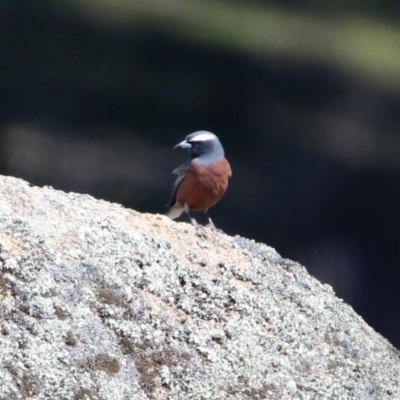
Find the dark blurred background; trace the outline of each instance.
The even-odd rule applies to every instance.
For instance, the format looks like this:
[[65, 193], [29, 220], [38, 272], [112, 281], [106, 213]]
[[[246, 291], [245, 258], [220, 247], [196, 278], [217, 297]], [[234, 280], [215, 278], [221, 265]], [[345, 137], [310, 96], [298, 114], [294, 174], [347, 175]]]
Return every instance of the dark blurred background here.
[[165, 213], [174, 178], [170, 173], [187, 155], [173, 151], [171, 147], [195, 130], [209, 130], [220, 136], [234, 173], [228, 193], [211, 212], [215, 224], [230, 234], [238, 234], [267, 243], [284, 256], [299, 261], [317, 278], [327, 283], [371, 325], [395, 345], [400, 347], [400, 267], [399, 263], [400, 141], [400, 2], [396, 0], [280, 0], [225, 0], [0, 0], [0, 173], [23, 178], [37, 185], [50, 185], [62, 190], [88, 193], [144, 212]]

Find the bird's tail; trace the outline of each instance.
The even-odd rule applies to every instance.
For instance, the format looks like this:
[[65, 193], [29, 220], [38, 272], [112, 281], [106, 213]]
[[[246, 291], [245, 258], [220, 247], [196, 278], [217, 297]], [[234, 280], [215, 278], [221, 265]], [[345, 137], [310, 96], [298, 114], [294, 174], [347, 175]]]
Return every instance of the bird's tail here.
[[184, 209], [182, 206], [178, 206], [176, 203], [167, 213], [166, 215], [170, 218], [173, 219], [177, 218], [183, 213]]

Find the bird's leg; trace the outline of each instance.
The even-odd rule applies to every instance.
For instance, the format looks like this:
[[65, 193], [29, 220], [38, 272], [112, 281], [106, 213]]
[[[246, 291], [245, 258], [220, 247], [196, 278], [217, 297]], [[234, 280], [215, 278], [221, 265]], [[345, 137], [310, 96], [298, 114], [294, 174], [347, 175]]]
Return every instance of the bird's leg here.
[[197, 226], [198, 226], [198, 224], [196, 220], [190, 215], [190, 210], [188, 205], [186, 203], [184, 206], [184, 211], [189, 217], [192, 224], [192, 225]]
[[207, 226], [212, 229], [216, 229], [216, 228], [212, 220], [209, 216], [208, 213], [208, 209], [207, 209], [203, 211], [206, 216], [208, 220], [208, 224]]

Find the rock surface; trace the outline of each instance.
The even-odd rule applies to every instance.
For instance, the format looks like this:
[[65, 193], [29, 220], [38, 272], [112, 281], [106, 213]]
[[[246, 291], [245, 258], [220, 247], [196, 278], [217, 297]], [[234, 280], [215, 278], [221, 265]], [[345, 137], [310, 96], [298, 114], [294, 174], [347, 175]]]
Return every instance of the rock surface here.
[[311, 277], [300, 264], [282, 258], [273, 249], [250, 240], [171, 221], [164, 216], [143, 214], [89, 196], [34, 187], [23, 181], [8, 177], [0, 177], [0, 399], [70, 399], [74, 400], [163, 399], [356, 399], [363, 400], [400, 399], [400, 354], [334, 294], [330, 288]]

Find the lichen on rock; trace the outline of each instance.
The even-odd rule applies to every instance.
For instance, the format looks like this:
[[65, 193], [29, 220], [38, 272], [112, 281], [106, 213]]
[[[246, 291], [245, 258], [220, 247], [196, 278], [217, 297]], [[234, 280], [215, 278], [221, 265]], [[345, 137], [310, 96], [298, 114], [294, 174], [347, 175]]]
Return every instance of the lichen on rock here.
[[268, 246], [237, 236], [233, 237], [205, 228], [195, 228], [185, 223], [176, 223], [163, 216], [143, 214], [85, 195], [59, 192], [48, 187], [38, 188], [12, 177], [0, 177], [0, 399], [138, 399], [360, 399], [400, 399], [400, 353], [371, 328], [347, 305], [335, 296], [331, 288], [312, 278], [302, 266], [282, 257]]

